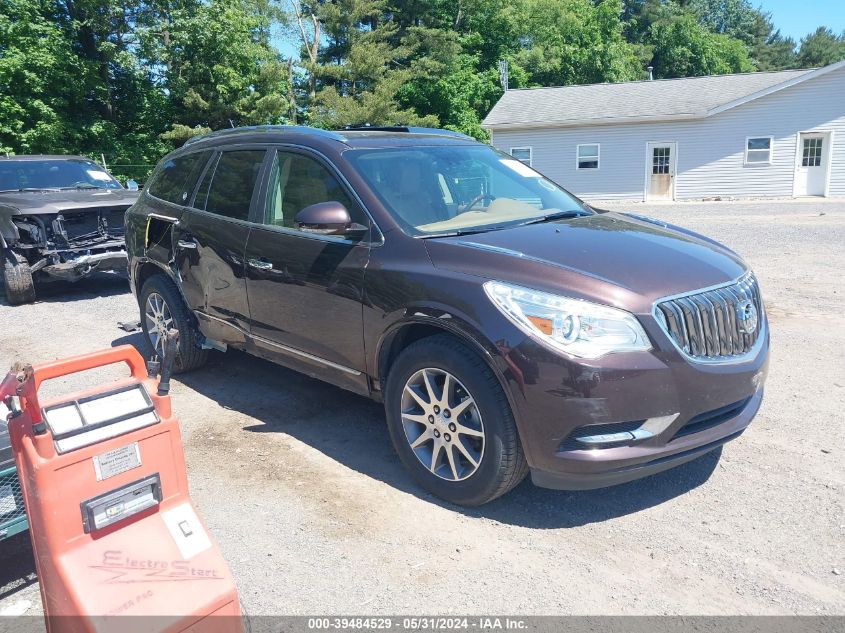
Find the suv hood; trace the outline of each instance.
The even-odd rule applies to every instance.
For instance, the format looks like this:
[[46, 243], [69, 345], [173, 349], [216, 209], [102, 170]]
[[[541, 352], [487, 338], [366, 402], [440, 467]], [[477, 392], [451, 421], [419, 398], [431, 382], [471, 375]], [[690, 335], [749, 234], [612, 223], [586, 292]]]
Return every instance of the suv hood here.
[[0, 213], [4, 207], [13, 209], [13, 215], [23, 215], [53, 214], [71, 210], [99, 209], [105, 207], [129, 207], [137, 200], [139, 193], [121, 189], [91, 189], [89, 190], [71, 190], [52, 192], [8, 192], [0, 193]]
[[468, 235], [424, 240], [433, 264], [438, 268], [485, 277], [590, 300], [643, 314], [650, 312], [655, 299], [733, 281], [747, 271], [747, 266], [736, 254], [716, 242], [687, 230], [618, 213], [602, 212], [594, 215]]

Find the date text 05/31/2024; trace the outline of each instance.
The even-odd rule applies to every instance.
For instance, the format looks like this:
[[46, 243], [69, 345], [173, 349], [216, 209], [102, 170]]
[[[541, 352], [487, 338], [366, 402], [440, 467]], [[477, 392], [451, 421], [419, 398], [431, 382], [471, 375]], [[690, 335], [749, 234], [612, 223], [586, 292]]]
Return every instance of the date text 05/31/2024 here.
[[393, 629], [407, 631], [429, 630], [433, 631], [462, 630], [492, 631], [497, 630], [523, 630], [527, 628], [526, 622], [520, 618], [479, 616], [469, 617], [448, 617], [430, 616], [393, 618], [389, 617], [326, 617], [308, 618], [308, 630], [386, 630]]

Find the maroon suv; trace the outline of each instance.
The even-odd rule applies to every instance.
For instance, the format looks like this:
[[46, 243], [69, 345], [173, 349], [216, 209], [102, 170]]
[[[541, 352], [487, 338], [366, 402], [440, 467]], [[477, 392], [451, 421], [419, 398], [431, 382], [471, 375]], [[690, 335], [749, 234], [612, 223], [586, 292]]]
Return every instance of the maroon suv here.
[[263, 127], [228, 130], [198, 138], [164, 158], [125, 220], [131, 279], [150, 347], [160, 354], [164, 331], [175, 326], [181, 334], [177, 367], [183, 371], [201, 365], [210, 349], [237, 348], [315, 376], [349, 390], [384, 401], [389, 431], [401, 460], [420, 485], [449, 502], [483, 504], [513, 488], [529, 470], [536, 485], [567, 490], [608, 486], [656, 473], [693, 459], [740, 435], [760, 407], [768, 357], [768, 329], [758, 285], [747, 265], [734, 252], [700, 235], [647, 218], [593, 209], [521, 162], [457, 133], [410, 128], [332, 132], [296, 127]]

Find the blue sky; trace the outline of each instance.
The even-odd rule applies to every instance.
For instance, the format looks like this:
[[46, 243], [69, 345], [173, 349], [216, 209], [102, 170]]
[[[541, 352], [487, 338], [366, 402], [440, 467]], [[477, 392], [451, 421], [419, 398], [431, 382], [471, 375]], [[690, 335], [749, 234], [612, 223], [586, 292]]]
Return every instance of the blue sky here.
[[831, 28], [837, 35], [845, 30], [845, 1], [841, 0], [757, 0], [761, 5], [763, 10], [771, 13], [775, 27], [780, 29], [783, 34], [792, 37], [798, 42], [800, 38], [815, 30], [819, 26], [825, 26]]

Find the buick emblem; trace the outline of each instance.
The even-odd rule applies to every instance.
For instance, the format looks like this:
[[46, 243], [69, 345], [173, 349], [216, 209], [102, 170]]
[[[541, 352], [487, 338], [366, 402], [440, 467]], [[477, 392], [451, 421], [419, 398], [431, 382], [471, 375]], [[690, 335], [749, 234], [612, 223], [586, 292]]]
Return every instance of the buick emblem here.
[[754, 333], [758, 326], [758, 313], [756, 307], [752, 301], [748, 300], [740, 301], [736, 306], [736, 315], [739, 329], [741, 332], [749, 335]]

